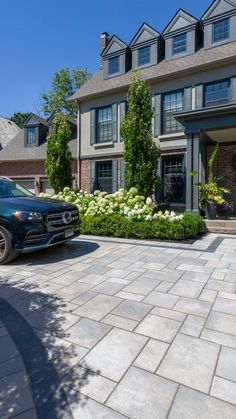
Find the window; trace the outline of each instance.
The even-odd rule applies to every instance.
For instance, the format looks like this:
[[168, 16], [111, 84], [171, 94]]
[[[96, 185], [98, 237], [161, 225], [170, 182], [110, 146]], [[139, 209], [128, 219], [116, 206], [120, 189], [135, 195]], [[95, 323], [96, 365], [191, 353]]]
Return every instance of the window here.
[[229, 80], [224, 80], [226, 81], [222, 81], [214, 83], [209, 84], [205, 86], [205, 106], [213, 106], [223, 104], [228, 102], [229, 100]]
[[27, 129], [26, 142], [26, 144], [27, 146], [31, 146], [35, 145], [36, 141], [36, 128], [32, 127], [25, 128]]
[[164, 201], [171, 203], [185, 203], [185, 177], [184, 156], [172, 156], [170, 157], [163, 157], [163, 195]]
[[187, 50], [187, 34], [185, 33], [186, 34], [181, 34], [174, 37], [173, 38], [173, 55], [174, 55], [186, 52]]
[[213, 24], [213, 43], [215, 43], [226, 40], [229, 38], [229, 19], [224, 19], [222, 20], [217, 22]]
[[112, 141], [112, 107], [110, 106], [108, 107], [101, 108], [97, 110], [97, 142], [99, 143]]
[[150, 46], [146, 46], [138, 49], [138, 66], [140, 66], [145, 65], [150, 63], [151, 53]]
[[174, 92], [169, 94], [165, 94], [164, 96], [163, 105], [163, 132], [165, 133], [169, 133], [176, 132], [184, 130], [183, 129], [182, 125], [177, 121], [173, 115], [174, 113], [183, 109], [183, 92], [181, 91], [177, 91], [179, 92]]
[[108, 67], [108, 71], [109, 75], [117, 73], [120, 71], [120, 57], [118, 56], [119, 57], [114, 57], [109, 59]]
[[112, 193], [112, 161], [107, 161], [109, 162], [98, 162], [97, 165], [97, 186], [100, 191], [105, 191], [109, 193]]

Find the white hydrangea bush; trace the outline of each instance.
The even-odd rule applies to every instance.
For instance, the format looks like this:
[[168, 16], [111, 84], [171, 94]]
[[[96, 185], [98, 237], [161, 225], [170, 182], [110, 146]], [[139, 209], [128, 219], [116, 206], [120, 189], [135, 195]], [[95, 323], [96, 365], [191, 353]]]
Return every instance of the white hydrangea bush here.
[[102, 192], [98, 190], [91, 194], [81, 190], [76, 192], [67, 187], [61, 192], [51, 196], [47, 194], [41, 193], [39, 197], [44, 197], [61, 200], [70, 203], [70, 202], [76, 204], [81, 214], [85, 216], [96, 216], [104, 214], [108, 215], [119, 214], [133, 220], [141, 220], [150, 221], [158, 218], [173, 221], [182, 219], [184, 215], [177, 215], [174, 211], [169, 212], [169, 211], [153, 213], [154, 203], [151, 197], [145, 199], [145, 197], [138, 195], [138, 192], [136, 188], [132, 188], [128, 191], [121, 189], [113, 194], [109, 194], [106, 192]]

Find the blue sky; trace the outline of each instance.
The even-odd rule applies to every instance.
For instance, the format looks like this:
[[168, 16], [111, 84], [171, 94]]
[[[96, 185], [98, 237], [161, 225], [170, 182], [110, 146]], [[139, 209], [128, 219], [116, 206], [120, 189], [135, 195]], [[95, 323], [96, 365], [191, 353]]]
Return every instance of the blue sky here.
[[101, 33], [107, 31], [111, 36], [114, 32], [125, 42], [129, 43], [141, 24], [146, 22], [161, 32], [176, 12], [178, 8], [182, 8], [199, 18], [211, 3], [211, 0], [199, 0], [195, 1], [183, 0], [120, 0], [117, 10], [114, 1], [102, 0], [87, 1], [75, 0], [10, 0], [1, 2], [1, 14], [0, 37], [1, 41], [0, 90], [0, 115], [9, 116], [18, 111], [27, 112], [27, 111], [40, 112], [40, 93], [49, 89], [51, 80], [54, 72], [62, 67], [74, 67], [87, 68], [94, 73], [99, 68], [99, 46]]

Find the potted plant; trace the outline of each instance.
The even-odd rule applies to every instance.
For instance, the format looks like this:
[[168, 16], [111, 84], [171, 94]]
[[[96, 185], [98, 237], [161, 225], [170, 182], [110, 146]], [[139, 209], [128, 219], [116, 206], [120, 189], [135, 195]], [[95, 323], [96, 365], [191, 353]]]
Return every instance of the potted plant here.
[[224, 194], [229, 192], [226, 188], [220, 187], [218, 186], [216, 182], [211, 182], [213, 183], [208, 183], [200, 186], [200, 209], [205, 210], [205, 214], [207, 219], [215, 219], [217, 214], [217, 208], [222, 205], [224, 204], [225, 200], [223, 197]]
[[[215, 146], [208, 162], [208, 183], [203, 185], [199, 182], [195, 184], [200, 188], [200, 194], [199, 198], [200, 204], [200, 209], [204, 211], [207, 219], [215, 219], [218, 212], [218, 208], [222, 206], [226, 202], [224, 198], [224, 194], [231, 192], [226, 188], [222, 187], [218, 185], [218, 181], [222, 179], [222, 177], [215, 177], [213, 171], [213, 166], [217, 155], [219, 151], [219, 146], [218, 142]], [[189, 175], [194, 176], [198, 173], [194, 172]]]

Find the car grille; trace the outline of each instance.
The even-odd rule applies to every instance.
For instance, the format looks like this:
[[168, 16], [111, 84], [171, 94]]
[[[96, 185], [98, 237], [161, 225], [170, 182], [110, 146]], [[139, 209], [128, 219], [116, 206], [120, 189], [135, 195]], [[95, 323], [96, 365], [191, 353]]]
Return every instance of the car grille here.
[[72, 225], [77, 223], [79, 218], [79, 214], [78, 210], [66, 210], [68, 211], [63, 211], [51, 213], [47, 215], [47, 222], [49, 226], [67, 226]]
[[32, 232], [30, 232], [25, 238], [23, 244], [25, 245], [29, 244], [38, 243], [42, 241], [47, 239], [47, 234], [45, 233], [39, 234]]

